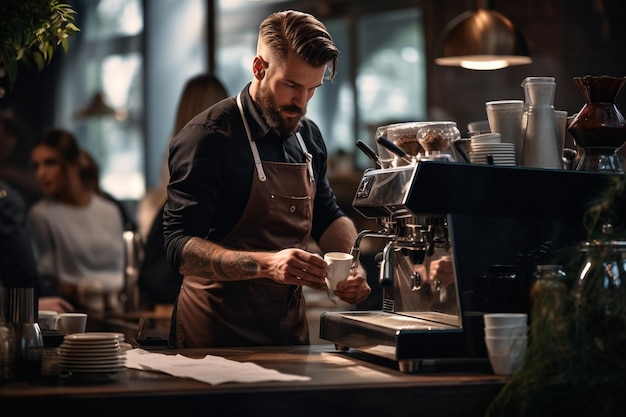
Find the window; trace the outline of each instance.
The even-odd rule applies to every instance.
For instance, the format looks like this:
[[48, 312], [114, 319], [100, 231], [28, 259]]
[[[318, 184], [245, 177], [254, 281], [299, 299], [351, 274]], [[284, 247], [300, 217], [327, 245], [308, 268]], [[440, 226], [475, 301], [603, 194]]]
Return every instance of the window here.
[[[174, 124], [176, 107], [183, 87], [188, 78], [205, 71], [207, 65], [206, 0], [162, 0], [158, 1], [132, 0], [75, 0], [76, 19], [81, 31], [74, 39], [61, 72], [55, 116], [56, 124], [72, 130], [83, 147], [92, 154], [100, 166], [100, 186], [116, 198], [132, 204], [144, 196], [147, 188], [158, 186], [162, 178], [163, 161]], [[76, 110], [85, 107], [96, 93], [101, 93], [107, 105], [116, 111], [114, 115], [74, 118]]]
[[[140, 198], [145, 192], [143, 116], [144, 112], [143, 97], [143, 12], [141, 0], [78, 0], [76, 5], [77, 19], [81, 32], [70, 50], [69, 59], [62, 77], [60, 90], [66, 93], [60, 95], [57, 124], [74, 132], [80, 145], [94, 157], [100, 168], [100, 187], [119, 200], [131, 200]], [[101, 94], [106, 104], [113, 112], [106, 115], [92, 110], [88, 105], [97, 94]], [[85, 112], [79, 118], [77, 109]]]
[[[358, 113], [360, 117], [360, 135], [373, 138], [372, 128], [398, 121], [413, 121], [426, 119], [426, 73], [425, 50], [421, 19], [421, 15], [417, 9], [404, 9], [364, 17], [358, 21], [359, 56], [356, 81], [358, 101]], [[362, 129], [370, 126], [366, 131]]]

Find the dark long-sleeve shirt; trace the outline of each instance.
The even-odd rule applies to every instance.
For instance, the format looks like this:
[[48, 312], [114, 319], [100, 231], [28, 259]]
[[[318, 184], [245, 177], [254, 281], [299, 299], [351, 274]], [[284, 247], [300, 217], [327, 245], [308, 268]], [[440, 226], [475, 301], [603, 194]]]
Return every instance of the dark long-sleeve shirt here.
[[[191, 237], [200, 237], [219, 243], [234, 226], [246, 207], [255, 170], [253, 157], [235, 97], [230, 97], [214, 105], [191, 120], [172, 140], [169, 151], [170, 181], [168, 187], [168, 199], [164, 212], [164, 230], [166, 254], [173, 268], [179, 269], [181, 249]], [[308, 151], [313, 157], [312, 163], [316, 186], [311, 237], [317, 241], [332, 222], [344, 215], [339, 206], [326, 178], [327, 164], [327, 149], [318, 127], [309, 118], [303, 118], [300, 131]], [[248, 91], [249, 83], [241, 93], [242, 103], [252, 137], [258, 148], [261, 160], [277, 162], [305, 162], [304, 156], [294, 134], [282, 139], [276, 132], [269, 128], [261, 116]]]
[[22, 198], [15, 189], [11, 188], [6, 182], [0, 179], [0, 282], [6, 287], [37, 287], [38, 277], [36, 264], [30, 243], [26, 233], [25, 220], [25, 204]]
[[37, 273], [37, 265], [30, 240], [27, 234], [25, 221], [26, 207], [22, 196], [6, 182], [0, 179], [0, 285], [6, 288], [35, 288], [38, 296], [48, 296], [57, 295], [55, 290], [44, 283], [43, 278]]

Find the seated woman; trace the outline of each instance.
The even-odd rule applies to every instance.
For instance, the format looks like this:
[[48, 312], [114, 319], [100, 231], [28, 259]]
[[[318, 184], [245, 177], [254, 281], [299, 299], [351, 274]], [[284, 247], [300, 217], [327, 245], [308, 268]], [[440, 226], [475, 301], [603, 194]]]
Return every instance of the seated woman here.
[[62, 296], [84, 311], [102, 308], [85, 305], [81, 290], [88, 287], [103, 292], [105, 310], [120, 310], [119, 293], [123, 286], [124, 250], [122, 236], [124, 225], [118, 206], [86, 187], [81, 178], [80, 149], [74, 136], [65, 130], [53, 129], [44, 134], [35, 142], [31, 156], [34, 171], [44, 197], [31, 208], [28, 214], [27, 223], [33, 242], [39, 273], [52, 282]]

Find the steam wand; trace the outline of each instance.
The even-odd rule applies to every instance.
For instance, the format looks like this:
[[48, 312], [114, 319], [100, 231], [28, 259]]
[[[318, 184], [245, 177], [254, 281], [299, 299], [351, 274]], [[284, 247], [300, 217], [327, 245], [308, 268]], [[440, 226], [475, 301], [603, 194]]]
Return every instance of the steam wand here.
[[360, 254], [360, 248], [361, 240], [366, 237], [384, 237], [386, 238], [391, 236], [388, 234], [383, 234], [386, 232], [382, 231], [375, 232], [371, 230], [366, 229], [359, 232], [351, 249], [350, 253], [353, 257], [353, 261], [351, 267], [352, 270], [356, 269], [359, 260]]
[[393, 284], [393, 277], [394, 271], [393, 254], [395, 250], [395, 243], [392, 241], [386, 245], [384, 249], [381, 263], [380, 272], [379, 282], [382, 287], [391, 287]]

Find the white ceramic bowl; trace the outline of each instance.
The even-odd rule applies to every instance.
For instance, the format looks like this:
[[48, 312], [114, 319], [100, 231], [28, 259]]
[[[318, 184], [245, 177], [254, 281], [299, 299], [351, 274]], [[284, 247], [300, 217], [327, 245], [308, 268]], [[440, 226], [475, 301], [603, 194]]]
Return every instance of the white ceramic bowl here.
[[511, 326], [489, 327], [485, 327], [484, 331], [485, 337], [498, 337], [515, 338], [524, 337], [528, 336], [528, 328], [525, 324], [524, 326]]
[[528, 343], [528, 336], [513, 338], [503, 337], [485, 337], [485, 342], [488, 354], [493, 355], [515, 355], [522, 354], [526, 351]]
[[489, 327], [516, 326], [526, 326], [528, 317], [526, 313], [485, 313], [484, 316], [484, 323], [486, 328]]

